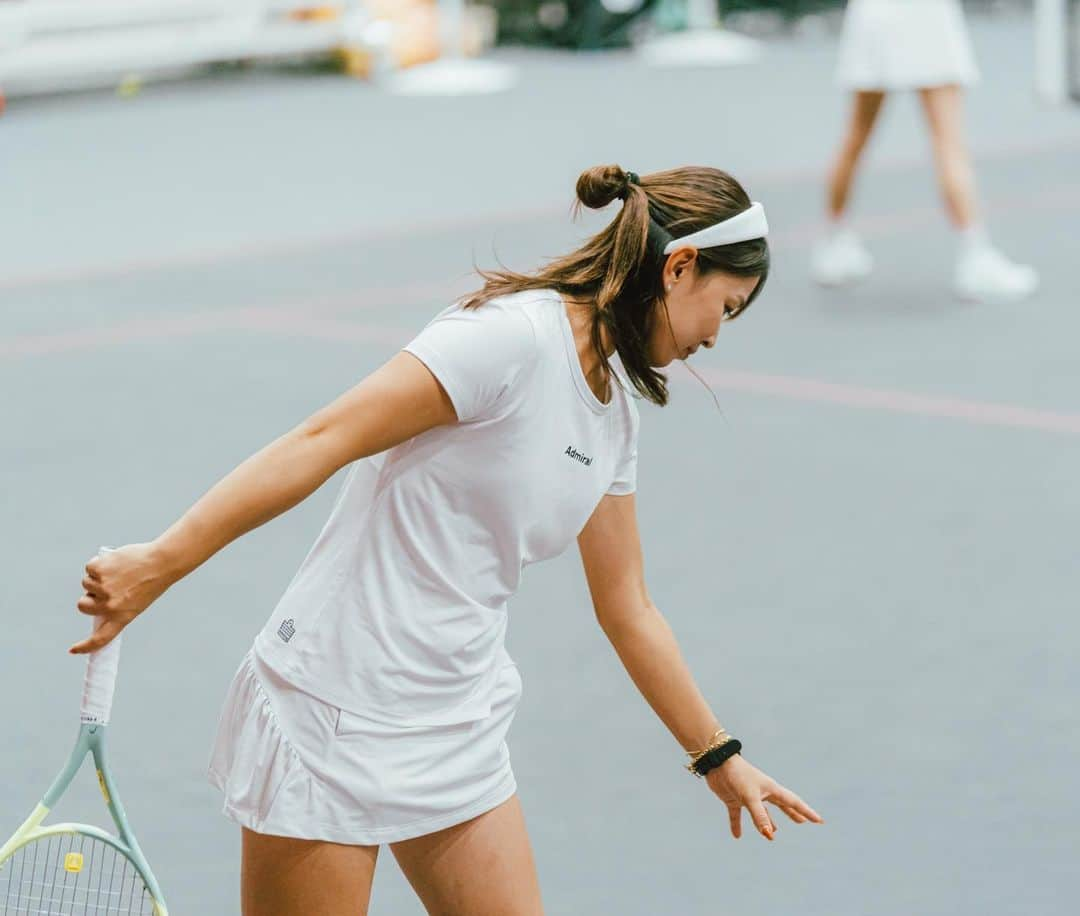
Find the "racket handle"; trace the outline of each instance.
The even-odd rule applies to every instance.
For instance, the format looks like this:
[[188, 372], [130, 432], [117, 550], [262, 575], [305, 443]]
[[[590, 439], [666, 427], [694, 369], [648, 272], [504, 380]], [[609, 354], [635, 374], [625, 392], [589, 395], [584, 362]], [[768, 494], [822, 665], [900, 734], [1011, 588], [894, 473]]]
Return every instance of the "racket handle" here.
[[[107, 645], [88, 656], [81, 706], [81, 723], [107, 725], [110, 716], [118, 668], [122, 637], [122, 631]], [[92, 630], [95, 632], [106, 620], [102, 617], [95, 617]], [[114, 548], [102, 547], [99, 551], [99, 557]]]

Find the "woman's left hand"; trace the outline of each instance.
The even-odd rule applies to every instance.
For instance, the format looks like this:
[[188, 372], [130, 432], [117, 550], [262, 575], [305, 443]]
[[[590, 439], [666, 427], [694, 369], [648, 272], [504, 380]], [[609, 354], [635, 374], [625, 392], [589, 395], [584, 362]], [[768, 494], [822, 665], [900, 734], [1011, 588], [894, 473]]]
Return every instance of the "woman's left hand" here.
[[737, 839], [741, 836], [741, 814], [743, 807], [747, 808], [758, 831], [770, 841], [774, 838], [776, 827], [764, 803], [772, 803], [796, 823], [825, 823], [820, 815], [794, 793], [779, 784], [745, 760], [737, 753], [720, 766], [709, 771], [705, 778], [713, 792], [724, 802], [728, 809], [732, 835]]

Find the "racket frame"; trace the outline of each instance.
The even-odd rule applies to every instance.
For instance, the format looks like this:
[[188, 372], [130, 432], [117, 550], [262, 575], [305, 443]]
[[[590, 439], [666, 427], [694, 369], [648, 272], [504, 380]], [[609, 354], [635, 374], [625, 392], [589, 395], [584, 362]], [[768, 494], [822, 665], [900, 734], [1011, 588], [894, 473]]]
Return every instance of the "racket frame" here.
[[[136, 869], [150, 893], [154, 907], [154, 916], [167, 916], [167, 908], [158, 883], [129, 824], [108, 764], [106, 749], [107, 725], [83, 723], [80, 728], [78, 737], [67, 764], [57, 776], [39, 804], [6, 844], [0, 847], [0, 867], [20, 849], [32, 842], [49, 836], [79, 834], [90, 836], [107, 844], [126, 857]], [[114, 836], [99, 828], [90, 825], [63, 823], [39, 826], [69, 786], [87, 755], [92, 756], [104, 800], [119, 834]]]
[[[167, 908], [159, 885], [131, 829], [108, 764], [106, 749], [106, 725], [98, 723], [83, 723], [80, 728], [77, 740], [69, 759], [35, 809], [10, 839], [0, 849], [0, 869], [18, 850], [34, 841], [51, 836], [78, 834], [90, 836], [107, 844], [126, 857], [136, 869], [150, 893], [154, 907], [154, 916], [167, 916]], [[95, 826], [73, 823], [58, 823], [41, 827], [42, 822], [68, 788], [87, 755], [93, 758], [101, 792], [119, 835], [115, 836]]]
[[[103, 841], [130, 861], [146, 885], [154, 905], [154, 916], [167, 916], [167, 909], [158, 883], [129, 825], [109, 767], [106, 750], [107, 723], [110, 717], [122, 639], [119, 633], [110, 643], [88, 656], [80, 714], [81, 724], [77, 739], [68, 761], [34, 810], [9, 840], [0, 847], [0, 870], [17, 851], [32, 842], [49, 836], [81, 834]], [[119, 836], [114, 836], [95, 826], [71, 823], [60, 823], [42, 827], [42, 822], [68, 788], [87, 755], [93, 756], [100, 789]], [[93, 626], [94, 631], [104, 623], [103, 617], [96, 617]], [[109, 553], [113, 548], [101, 547], [98, 555]]]

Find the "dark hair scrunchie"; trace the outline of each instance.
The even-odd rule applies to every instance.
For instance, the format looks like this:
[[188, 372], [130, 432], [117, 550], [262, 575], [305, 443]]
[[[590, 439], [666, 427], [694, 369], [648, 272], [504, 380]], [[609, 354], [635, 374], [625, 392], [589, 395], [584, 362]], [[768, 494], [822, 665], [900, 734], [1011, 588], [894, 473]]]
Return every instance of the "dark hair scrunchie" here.
[[625, 173], [625, 185], [618, 195], [619, 199], [625, 200], [629, 194], [631, 186], [640, 186], [640, 179], [638, 175], [630, 170]]

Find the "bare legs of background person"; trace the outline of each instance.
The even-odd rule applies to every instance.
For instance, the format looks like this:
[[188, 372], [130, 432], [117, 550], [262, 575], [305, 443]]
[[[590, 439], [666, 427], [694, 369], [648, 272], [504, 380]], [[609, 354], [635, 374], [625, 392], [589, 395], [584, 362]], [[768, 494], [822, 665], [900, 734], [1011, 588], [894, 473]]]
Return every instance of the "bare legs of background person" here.
[[[520, 803], [515, 795], [497, 808], [457, 826], [390, 846], [396, 860], [430, 916], [543, 916], [539, 885]], [[243, 916], [367, 916], [379, 847], [346, 845], [257, 834], [244, 828], [242, 839], [241, 896]]]
[[963, 89], [956, 85], [919, 89], [919, 96], [929, 129], [940, 190], [947, 214], [959, 237], [959, 248], [954, 279], [955, 292], [963, 298], [975, 301], [1018, 301], [1030, 295], [1038, 286], [1038, 274], [1030, 267], [1012, 262], [993, 246], [979, 214], [973, 166], [965, 135], [963, 120]]
[[873, 269], [873, 260], [861, 241], [845, 220], [852, 189], [860, 160], [873, 131], [885, 99], [885, 93], [877, 91], [859, 91], [854, 93], [848, 127], [839, 152], [830, 171], [827, 190], [829, 223], [825, 236], [815, 248], [812, 258], [812, 274], [816, 281], [827, 286], [843, 285], [865, 277]]

